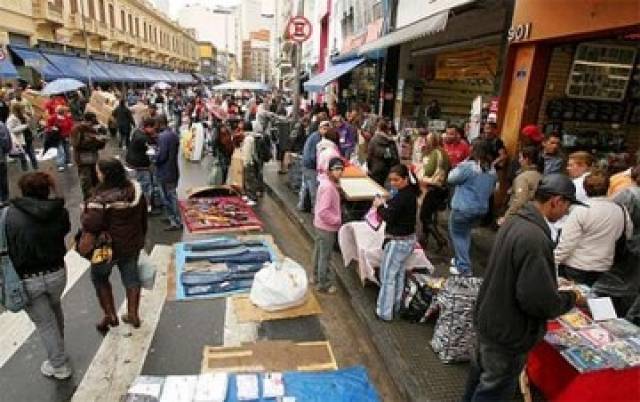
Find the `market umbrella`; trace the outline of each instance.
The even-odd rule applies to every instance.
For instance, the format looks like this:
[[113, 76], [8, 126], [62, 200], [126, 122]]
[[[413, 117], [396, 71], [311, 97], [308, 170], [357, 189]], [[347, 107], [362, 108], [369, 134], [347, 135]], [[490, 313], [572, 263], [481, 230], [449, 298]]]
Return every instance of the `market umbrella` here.
[[163, 81], [161, 81], [154, 84], [153, 84], [151, 88], [155, 89], [166, 90], [171, 88], [171, 85]]
[[243, 90], [254, 91], [268, 91], [271, 89], [271, 85], [258, 82], [244, 81], [231, 81], [213, 87], [212, 90], [219, 91]]
[[45, 86], [41, 92], [41, 95], [47, 96], [69, 92], [72, 92], [84, 87], [86, 87], [84, 83], [75, 79], [69, 78], [60, 78], [62, 79], [57, 79], [45, 85]]

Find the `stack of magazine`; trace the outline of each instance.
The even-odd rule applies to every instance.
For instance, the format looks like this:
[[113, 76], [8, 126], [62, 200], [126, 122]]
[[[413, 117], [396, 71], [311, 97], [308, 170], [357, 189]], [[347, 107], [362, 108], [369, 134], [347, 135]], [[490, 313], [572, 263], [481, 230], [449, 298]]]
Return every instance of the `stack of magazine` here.
[[640, 328], [625, 319], [618, 318], [597, 322], [593, 321], [587, 316], [578, 310], [573, 310], [559, 318], [560, 328], [547, 332], [544, 339], [561, 353], [566, 360], [581, 373], [610, 368], [619, 369], [640, 366]]

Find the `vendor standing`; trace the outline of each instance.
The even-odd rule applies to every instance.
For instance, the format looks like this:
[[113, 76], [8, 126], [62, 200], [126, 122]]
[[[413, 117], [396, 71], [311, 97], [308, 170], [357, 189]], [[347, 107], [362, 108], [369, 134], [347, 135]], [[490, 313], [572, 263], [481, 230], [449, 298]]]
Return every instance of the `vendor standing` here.
[[376, 314], [381, 320], [388, 321], [393, 320], [394, 312], [398, 312], [404, 287], [405, 275], [405, 263], [414, 250], [416, 239], [416, 223], [417, 201], [419, 190], [417, 180], [405, 165], [396, 165], [390, 169], [389, 180], [391, 187], [398, 191], [388, 203], [381, 196], [377, 196], [372, 204], [386, 224], [384, 245], [383, 246], [384, 253], [380, 269], [381, 284], [377, 302]]

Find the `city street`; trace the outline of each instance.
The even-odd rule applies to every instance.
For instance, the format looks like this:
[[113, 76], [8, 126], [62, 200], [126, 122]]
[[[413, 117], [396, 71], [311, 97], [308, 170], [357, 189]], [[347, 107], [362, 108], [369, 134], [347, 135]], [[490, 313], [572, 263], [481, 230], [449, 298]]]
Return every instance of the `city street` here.
[[[198, 374], [201, 368], [203, 347], [233, 344], [239, 339], [245, 342], [280, 339], [299, 341], [327, 340], [331, 343], [339, 368], [360, 364], [365, 366], [384, 400], [401, 402], [396, 388], [362, 323], [355, 317], [346, 292], [340, 290], [337, 295], [319, 295], [323, 312], [320, 316], [278, 321], [266, 322], [256, 328], [228, 324], [227, 299], [192, 301], [167, 301], [163, 303], [159, 320], [155, 328], [150, 328], [151, 344], [143, 362], [129, 362], [133, 365], [142, 364], [142, 375]], [[24, 313], [16, 314], [5, 312], [0, 315], [0, 328], [11, 328], [0, 333], [0, 344], [11, 346], [0, 351], [0, 402], [27, 401], [69, 401], [79, 386], [86, 386], [84, 376], [91, 366], [97, 364], [95, 358], [104, 339], [93, 328], [100, 314], [87, 269], [75, 260], [68, 268], [70, 285], [63, 301], [66, 323], [65, 341], [75, 372], [72, 379], [61, 382], [45, 378], [39, 372], [40, 364], [46, 355], [40, 340], [27, 320], [20, 325], [15, 321], [25, 321]], [[310, 268], [312, 245], [297, 226], [293, 224], [283, 209], [267, 194], [256, 209], [266, 225], [265, 232], [272, 234], [284, 254]], [[59, 181], [75, 229], [78, 223], [80, 192], [76, 170], [72, 168], [63, 173], [53, 173]], [[180, 191], [182, 195], [191, 187], [202, 185], [207, 176], [208, 162], [192, 163], [183, 161]], [[150, 219], [150, 229], [147, 237], [148, 251], [155, 245], [169, 245], [181, 240], [181, 235], [164, 233], [161, 218]], [[112, 276], [118, 306], [123, 303], [123, 292], [118, 274], [114, 272]], [[11, 182], [15, 183], [20, 173], [16, 164], [10, 166]], [[125, 334], [133, 330], [122, 323], [115, 331]], [[48, 160], [43, 170], [55, 169]]]

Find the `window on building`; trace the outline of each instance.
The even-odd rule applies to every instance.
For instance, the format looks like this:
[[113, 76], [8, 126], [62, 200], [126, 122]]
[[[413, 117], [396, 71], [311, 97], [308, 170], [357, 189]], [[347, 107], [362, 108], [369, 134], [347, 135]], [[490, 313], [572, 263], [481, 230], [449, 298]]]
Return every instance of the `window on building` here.
[[133, 25], [133, 18], [131, 14], [130, 15], [129, 13], [128, 18], [129, 33], [130, 33], [132, 37], [133, 35], [134, 30]]
[[126, 14], [124, 10], [121, 10], [121, 14], [120, 18], [121, 22], [121, 30], [124, 32], [126, 32]]
[[79, 0], [70, 0], [70, 10], [71, 14], [77, 14], [79, 10], [78, 1]]
[[140, 30], [139, 19], [137, 16], [135, 19], [135, 35], [136, 37], [140, 37]]
[[88, 6], [88, 15], [91, 19], [95, 19], [95, 4], [94, 0], [88, 0], [87, 4]]
[[104, 0], [98, 0], [98, 14], [100, 22], [106, 22], [105, 7], [105, 5]]
[[109, 24], [111, 28], [115, 27], [115, 15], [114, 8], [113, 4], [109, 4], [108, 6], [109, 20]]

